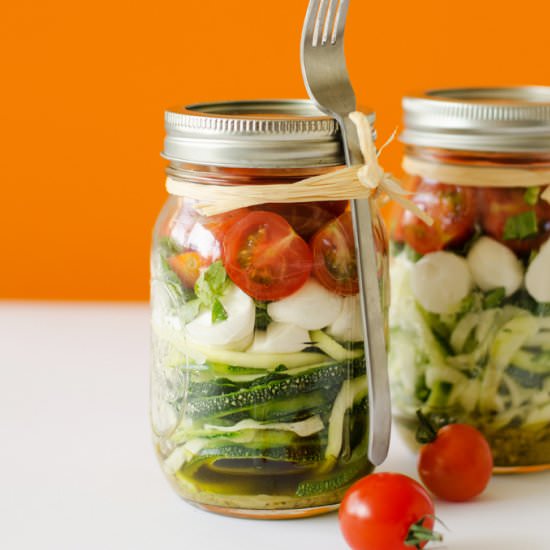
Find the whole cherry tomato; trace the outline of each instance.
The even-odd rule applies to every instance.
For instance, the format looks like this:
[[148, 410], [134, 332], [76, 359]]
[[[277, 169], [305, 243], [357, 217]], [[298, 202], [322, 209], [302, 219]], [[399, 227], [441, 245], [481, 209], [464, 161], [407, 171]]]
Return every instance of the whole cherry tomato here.
[[[481, 224], [484, 231], [517, 253], [528, 253], [532, 250], [538, 248], [550, 235], [550, 205], [540, 198], [535, 205], [529, 204], [525, 199], [525, 188], [495, 189], [479, 189], [479, 198], [481, 209]], [[508, 220], [513, 217], [531, 212], [535, 215], [537, 225], [537, 233], [523, 239], [507, 239], [505, 230]]]
[[440, 183], [434, 183], [420, 182], [412, 201], [434, 219], [433, 225], [429, 226], [410, 211], [405, 210], [398, 226], [400, 236], [418, 253], [425, 254], [443, 249], [450, 246], [457, 246], [465, 242], [474, 232], [477, 211], [475, 189]]
[[441, 540], [441, 536], [432, 531], [434, 523], [434, 505], [429, 495], [421, 485], [411, 478], [399, 473], [375, 473], [362, 478], [350, 487], [344, 497], [339, 512], [340, 526], [345, 539], [353, 550], [411, 550], [411, 548], [422, 548], [430, 540]]
[[458, 502], [469, 500], [480, 494], [486, 487], [492, 475], [493, 461], [490, 447], [483, 435], [476, 429], [469, 425], [457, 423], [447, 425], [439, 429], [433, 440], [421, 447], [418, 463], [418, 471], [421, 479], [428, 489], [441, 499]]
[[224, 265], [228, 275], [239, 288], [252, 297], [259, 300], [275, 300], [288, 296], [300, 288], [308, 280], [312, 267], [312, 254], [307, 244], [292, 228], [284, 218], [274, 213], [265, 211], [252, 211], [232, 225], [223, 238], [223, 251]]

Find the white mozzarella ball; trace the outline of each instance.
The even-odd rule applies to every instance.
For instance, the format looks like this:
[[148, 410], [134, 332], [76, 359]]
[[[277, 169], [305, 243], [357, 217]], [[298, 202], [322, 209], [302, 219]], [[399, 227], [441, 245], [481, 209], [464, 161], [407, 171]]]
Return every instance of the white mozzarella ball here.
[[270, 317], [275, 321], [297, 325], [307, 330], [316, 330], [326, 327], [336, 320], [341, 311], [343, 299], [342, 297], [329, 291], [314, 279], [309, 279], [299, 290], [287, 297], [269, 304], [267, 310]]
[[523, 267], [521, 263], [509, 248], [497, 241], [488, 237], [484, 236], [475, 242], [467, 256], [468, 264], [475, 283], [480, 288], [484, 291], [488, 291], [498, 288], [504, 288], [507, 297], [519, 289], [523, 280]]
[[461, 302], [472, 290], [472, 278], [466, 260], [458, 255], [448, 252], [441, 251], [427, 254], [414, 264], [411, 270], [411, 287], [416, 300], [429, 312], [440, 314], [447, 314], [456, 312]]
[[252, 345], [247, 351], [261, 353], [290, 353], [299, 352], [309, 346], [310, 337], [308, 330], [293, 324], [276, 322], [272, 322], [267, 327], [266, 331], [257, 331]]
[[528, 267], [525, 278], [525, 286], [530, 295], [539, 302], [550, 302], [550, 240], [547, 240], [541, 247], [537, 255]]
[[343, 302], [342, 309], [339, 315], [331, 325], [327, 328], [326, 332], [336, 340], [348, 342], [349, 341], [354, 342], [363, 340], [363, 336], [361, 310], [359, 295], [347, 296], [343, 298]]
[[253, 300], [235, 285], [231, 285], [220, 300], [227, 313], [227, 319], [213, 323], [211, 310], [202, 311], [195, 319], [186, 325], [186, 335], [190, 340], [203, 345], [213, 346], [225, 349], [238, 351], [248, 348], [253, 338], [255, 319], [255, 305]]

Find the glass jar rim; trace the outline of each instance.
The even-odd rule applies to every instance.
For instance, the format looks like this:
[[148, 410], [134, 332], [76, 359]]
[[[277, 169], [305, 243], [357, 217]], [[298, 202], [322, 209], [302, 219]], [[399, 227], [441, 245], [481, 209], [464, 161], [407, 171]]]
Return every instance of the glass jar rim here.
[[542, 86], [517, 86], [515, 87], [490, 87], [438, 89], [404, 97], [403, 102], [405, 129], [399, 139], [405, 144], [455, 150], [497, 152], [537, 152], [550, 151], [550, 87]]
[[[166, 111], [165, 116], [166, 134], [162, 156], [168, 160], [215, 166], [259, 168], [298, 168], [332, 166], [345, 164], [339, 129], [336, 120], [324, 114], [309, 100], [290, 99], [234, 101], [202, 103], [173, 108]], [[367, 111], [370, 124], [374, 124], [375, 116], [373, 111]]]

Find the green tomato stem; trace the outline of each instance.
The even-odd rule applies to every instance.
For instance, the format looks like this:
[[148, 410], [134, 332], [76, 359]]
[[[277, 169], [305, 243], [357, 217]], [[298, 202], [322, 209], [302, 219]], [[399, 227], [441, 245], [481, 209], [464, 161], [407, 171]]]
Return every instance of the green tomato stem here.
[[422, 544], [431, 541], [442, 541], [444, 536], [424, 526], [423, 523], [427, 517], [423, 517], [417, 522], [412, 525], [411, 526], [408, 532], [406, 540], [404, 541], [404, 545], [413, 547], [419, 550], [422, 548]]
[[424, 444], [433, 442], [437, 437], [437, 431], [433, 425], [428, 418], [424, 415], [419, 408], [416, 412], [420, 424], [417, 430], [416, 435], [416, 439], [419, 443]]

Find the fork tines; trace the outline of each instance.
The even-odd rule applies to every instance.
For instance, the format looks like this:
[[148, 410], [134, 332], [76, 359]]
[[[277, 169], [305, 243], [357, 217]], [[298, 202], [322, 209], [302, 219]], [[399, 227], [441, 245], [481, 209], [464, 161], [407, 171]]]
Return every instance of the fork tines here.
[[343, 35], [349, 3], [349, 0], [311, 0], [308, 7], [306, 18], [305, 29], [307, 33], [306, 38], [312, 47], [334, 45], [337, 41]]

